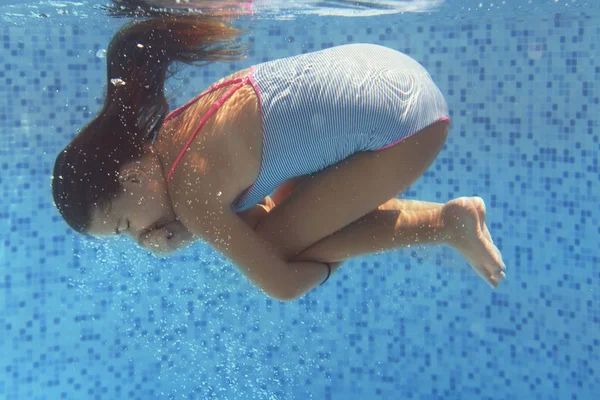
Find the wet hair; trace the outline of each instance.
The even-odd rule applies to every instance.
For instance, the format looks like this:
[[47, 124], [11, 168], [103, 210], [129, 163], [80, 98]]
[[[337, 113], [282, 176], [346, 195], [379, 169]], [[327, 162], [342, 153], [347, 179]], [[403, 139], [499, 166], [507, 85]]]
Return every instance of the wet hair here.
[[127, 24], [115, 34], [107, 51], [107, 91], [104, 106], [98, 115], [82, 129], [65, 149], [56, 158], [53, 175], [52, 186], [55, 205], [67, 223], [78, 232], [85, 233], [90, 226], [92, 208], [115, 196], [119, 188], [118, 173], [124, 164], [139, 158], [144, 154], [146, 146], [154, 141], [168, 112], [168, 105], [164, 95], [164, 85], [170, 65], [175, 62], [194, 63], [207, 63], [215, 61], [231, 61], [241, 58], [245, 47], [235, 40], [242, 33], [219, 19], [195, 14], [156, 17]]

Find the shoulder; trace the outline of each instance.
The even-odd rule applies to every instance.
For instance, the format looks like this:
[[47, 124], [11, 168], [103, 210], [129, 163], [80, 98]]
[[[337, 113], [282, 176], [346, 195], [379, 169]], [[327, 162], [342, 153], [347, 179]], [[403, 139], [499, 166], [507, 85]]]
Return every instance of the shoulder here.
[[[216, 154], [217, 150], [206, 148], [198, 150], [191, 147], [174, 170], [168, 183], [170, 198], [177, 212], [177, 206], [194, 204], [194, 211], [203, 212], [202, 206], [210, 201], [217, 201], [224, 204], [228, 201], [230, 205], [239, 193], [233, 183], [235, 179], [234, 172], [229, 164]], [[179, 207], [180, 210], [189, 210], [189, 206], [184, 208]]]
[[[262, 122], [259, 111], [258, 102], [251, 85], [242, 86], [229, 98], [223, 97], [229, 89], [225, 86], [200, 99], [175, 118], [168, 121], [161, 133], [161, 140], [164, 140], [165, 166], [170, 170], [178, 158], [179, 160], [170, 178], [170, 189], [177, 200], [188, 201], [199, 196], [220, 196], [223, 200], [232, 202], [240, 192], [252, 184], [257, 177], [262, 155]], [[245, 74], [248, 70], [242, 70], [215, 83], [212, 87]], [[215, 103], [221, 101], [221, 105], [210, 113]]]

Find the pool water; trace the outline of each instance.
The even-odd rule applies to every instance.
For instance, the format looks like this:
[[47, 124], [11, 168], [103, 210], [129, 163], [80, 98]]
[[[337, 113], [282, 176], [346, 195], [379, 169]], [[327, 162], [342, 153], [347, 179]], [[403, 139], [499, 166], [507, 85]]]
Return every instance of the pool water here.
[[403, 198], [442, 202], [461, 196], [481, 195], [487, 206], [487, 223], [508, 267], [506, 281], [495, 291], [474, 275], [464, 260], [449, 248], [420, 246], [349, 260], [323, 285], [293, 303], [270, 300], [215, 251], [200, 242], [165, 260], [153, 257], [125, 239], [95, 240], [75, 234], [63, 221], [53, 205], [50, 182], [55, 156], [101, 108], [106, 82], [105, 70], [107, 42], [126, 20], [108, 17], [101, 6], [108, 1], [0, 1], [0, 202], [0, 399], [596, 399], [600, 390], [600, 181], [599, 152], [600, 4], [594, 1], [534, 0], [477, 1], [459, 0], [344, 2], [261, 1], [236, 4], [233, 24], [248, 29], [243, 39], [250, 44], [249, 58], [236, 63], [183, 68], [166, 86], [172, 108], [182, 104], [221, 77], [256, 63], [348, 43], [369, 42], [400, 50], [424, 64], [446, 97], [453, 121], [448, 141], [437, 160], [420, 180], [403, 194]]

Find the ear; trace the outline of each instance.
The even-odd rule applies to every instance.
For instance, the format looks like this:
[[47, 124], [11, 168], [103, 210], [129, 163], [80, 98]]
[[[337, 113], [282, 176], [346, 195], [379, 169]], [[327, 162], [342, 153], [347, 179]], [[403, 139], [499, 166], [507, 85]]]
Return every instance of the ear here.
[[137, 167], [130, 167], [123, 170], [119, 173], [119, 183], [124, 186], [131, 185], [138, 185], [144, 183], [146, 176], [146, 174]]

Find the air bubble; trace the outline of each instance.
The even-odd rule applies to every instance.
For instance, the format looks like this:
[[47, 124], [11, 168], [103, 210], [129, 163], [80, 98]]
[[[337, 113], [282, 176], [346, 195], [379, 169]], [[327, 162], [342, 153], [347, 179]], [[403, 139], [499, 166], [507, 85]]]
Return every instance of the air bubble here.
[[119, 78], [114, 78], [109, 81], [113, 84], [113, 85], [118, 87], [121, 86], [125, 86], [126, 84], [127, 83], [123, 80]]

